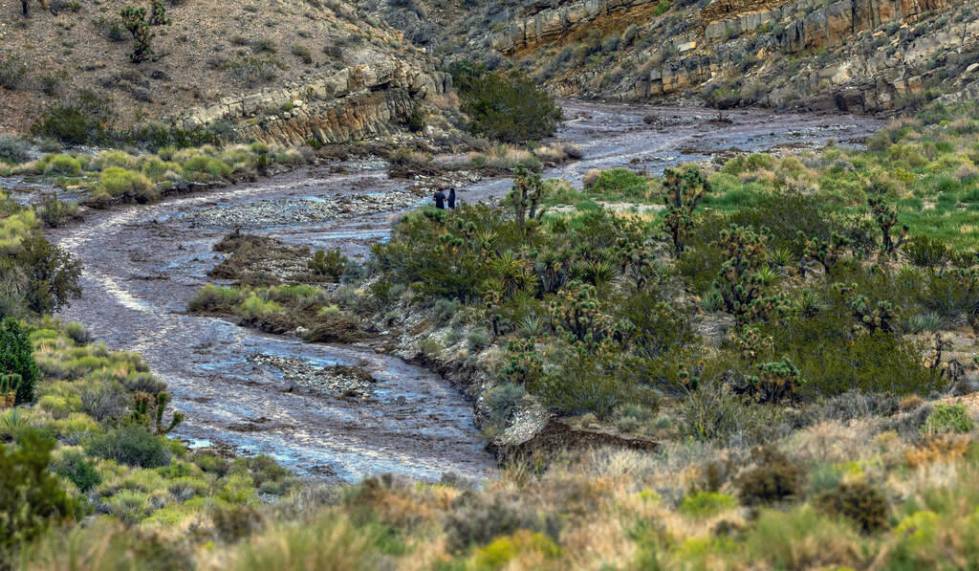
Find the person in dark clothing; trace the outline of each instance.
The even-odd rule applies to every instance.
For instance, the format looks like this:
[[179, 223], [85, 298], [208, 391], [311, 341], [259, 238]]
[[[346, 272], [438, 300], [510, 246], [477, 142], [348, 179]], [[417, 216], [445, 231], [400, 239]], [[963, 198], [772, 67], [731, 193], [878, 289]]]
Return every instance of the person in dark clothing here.
[[454, 188], [450, 188], [448, 196], [448, 209], [456, 209], [456, 191]]
[[438, 189], [434, 195], [434, 199], [436, 208], [441, 209], [445, 209], [446, 196], [442, 189]]

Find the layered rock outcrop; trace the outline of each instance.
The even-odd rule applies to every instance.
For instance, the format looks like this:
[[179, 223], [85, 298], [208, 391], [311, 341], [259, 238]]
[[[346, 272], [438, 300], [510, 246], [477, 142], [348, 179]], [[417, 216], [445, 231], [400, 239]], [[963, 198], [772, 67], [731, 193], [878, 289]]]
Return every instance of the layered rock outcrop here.
[[322, 144], [337, 144], [388, 133], [408, 120], [418, 104], [436, 94], [444, 93], [448, 86], [447, 75], [429, 70], [422, 70], [399, 61], [383, 60], [375, 63], [355, 66], [309, 82], [228, 97], [208, 106], [191, 110], [174, 120], [180, 128], [191, 129], [213, 126], [220, 122], [231, 122], [238, 138], [290, 146], [316, 141]]
[[553, 9], [545, 9], [527, 17], [518, 19], [510, 23], [504, 31], [493, 38], [493, 47], [501, 52], [510, 53], [526, 48], [530, 48], [557, 40], [574, 30], [593, 24], [600, 19], [637, 10], [654, 8], [661, 0], [579, 0]]
[[[975, 70], [967, 71], [979, 58], [979, 10], [972, 0], [715, 0], [705, 7], [675, 8], [659, 17], [661, 3], [650, 0], [579, 0], [513, 20], [504, 32], [493, 37], [493, 44], [500, 52], [521, 57], [545, 52], [545, 47], [559, 42], [573, 48], [570, 66], [555, 62], [541, 64], [552, 90], [564, 96], [576, 95], [638, 99], [690, 94], [705, 95], [720, 106], [751, 104], [778, 106], [834, 107], [854, 111], [878, 111], [898, 108], [934, 94], [958, 94], [975, 89]], [[627, 48], [607, 53], [605, 39], [628, 28], [633, 28]], [[601, 49], [575, 41], [590, 32], [603, 38]], [[602, 57], [590, 56], [598, 50]]]

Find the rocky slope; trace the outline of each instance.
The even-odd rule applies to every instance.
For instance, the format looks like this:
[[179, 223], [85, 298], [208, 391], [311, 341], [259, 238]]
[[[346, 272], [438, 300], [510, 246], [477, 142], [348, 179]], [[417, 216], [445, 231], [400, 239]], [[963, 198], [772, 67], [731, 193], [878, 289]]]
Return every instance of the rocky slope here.
[[470, 28], [489, 32], [471, 32], [457, 51], [473, 57], [488, 47], [543, 80], [555, 94], [640, 99], [697, 95], [720, 107], [757, 104], [779, 107], [835, 108], [871, 112], [903, 108], [939, 96], [974, 96], [979, 88], [979, 9], [974, 2], [963, 0], [787, 0], [578, 0], [569, 2], [531, 3], [483, 8], [481, 26], [471, 26], [476, 16], [469, 16]]
[[17, 0], [0, 0], [0, 132], [25, 132], [51, 105], [70, 100], [83, 90], [90, 90], [113, 107], [117, 129], [157, 121], [186, 128], [208, 126], [226, 133], [275, 142], [298, 144], [314, 139], [322, 143], [339, 143], [400, 130], [420, 106], [440, 115], [433, 105], [444, 91], [445, 80], [426, 55], [404, 39], [402, 33], [372, 19], [349, 3], [289, 0], [263, 2], [202, 0], [166, 3], [170, 24], [152, 27], [153, 59], [137, 65], [128, 60], [133, 44], [118, 15], [125, 5], [150, 6], [148, 1], [113, 0], [50, 3], [50, 11], [33, 4], [32, 17], [22, 18]]

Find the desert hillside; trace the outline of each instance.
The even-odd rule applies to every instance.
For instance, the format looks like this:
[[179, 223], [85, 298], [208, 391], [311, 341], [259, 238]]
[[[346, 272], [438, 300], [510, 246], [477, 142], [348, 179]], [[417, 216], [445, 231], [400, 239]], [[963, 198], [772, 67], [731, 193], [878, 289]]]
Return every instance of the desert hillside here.
[[130, 60], [135, 44], [120, 15], [132, 3], [119, 0], [68, 2], [52, 2], [48, 11], [35, 4], [29, 18], [21, 17], [21, 3], [15, 0], [0, 1], [3, 23], [0, 28], [0, 130], [24, 132], [52, 105], [71, 100], [88, 89], [110, 105], [118, 124], [129, 127], [152, 120], [188, 127], [211, 126], [224, 120], [230, 127], [262, 125], [243, 136], [275, 131], [282, 142], [300, 143], [315, 136], [329, 142], [346, 140], [364, 131], [378, 131], [410, 114], [416, 101], [443, 91], [443, 79], [423, 55], [396, 30], [377, 22], [347, 3], [275, 0], [270, 2], [177, 1], [165, 3], [167, 23], [149, 26], [151, 54], [138, 65]]

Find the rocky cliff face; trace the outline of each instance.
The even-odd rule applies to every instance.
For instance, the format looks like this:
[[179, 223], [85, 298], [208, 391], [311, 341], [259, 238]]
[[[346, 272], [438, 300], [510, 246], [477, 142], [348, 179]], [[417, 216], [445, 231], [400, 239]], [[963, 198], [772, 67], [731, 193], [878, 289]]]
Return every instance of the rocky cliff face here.
[[395, 60], [381, 60], [373, 63], [354, 66], [306, 82], [227, 97], [214, 104], [191, 110], [174, 120], [184, 129], [212, 126], [219, 122], [229, 122], [235, 126], [239, 138], [288, 145], [299, 145], [314, 141], [323, 144], [345, 143], [371, 136], [385, 135], [407, 122], [416, 108], [434, 95], [444, 93], [447, 87], [447, 76], [431, 69], [423, 70]]
[[494, 48], [542, 75], [553, 90], [560, 94], [641, 99], [700, 94], [719, 107], [747, 104], [779, 106], [835, 107], [852, 111], [876, 111], [896, 109], [935, 96], [955, 97], [975, 92], [979, 76], [979, 7], [971, 0], [723, 0], [685, 6], [654, 0], [582, 0], [514, 18], [490, 40]]

